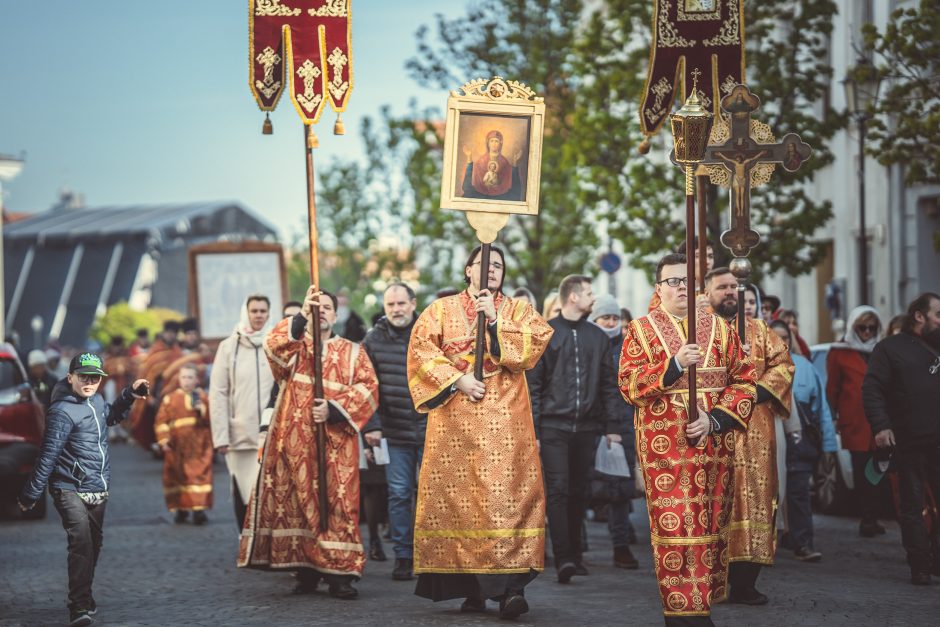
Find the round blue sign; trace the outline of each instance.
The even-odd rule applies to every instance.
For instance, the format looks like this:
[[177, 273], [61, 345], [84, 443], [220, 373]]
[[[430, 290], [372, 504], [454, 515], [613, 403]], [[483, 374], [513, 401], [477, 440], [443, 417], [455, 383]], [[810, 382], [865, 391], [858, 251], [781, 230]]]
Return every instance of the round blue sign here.
[[621, 261], [619, 256], [612, 252], [610, 252], [603, 255], [600, 260], [600, 267], [605, 273], [612, 274], [619, 270], [621, 266]]

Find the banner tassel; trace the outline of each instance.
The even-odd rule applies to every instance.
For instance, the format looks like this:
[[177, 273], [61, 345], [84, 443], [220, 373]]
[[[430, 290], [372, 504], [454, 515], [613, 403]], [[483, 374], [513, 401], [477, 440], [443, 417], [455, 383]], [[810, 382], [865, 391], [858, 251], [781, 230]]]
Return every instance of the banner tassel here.
[[345, 127], [342, 119], [341, 114], [337, 114], [337, 118], [333, 130], [334, 135], [345, 135]]
[[273, 127], [268, 113], [266, 113], [265, 119], [263, 123], [262, 132], [263, 135], [273, 135]]
[[307, 148], [311, 150], [319, 147], [319, 143], [318, 138], [312, 126], [313, 125], [307, 125]]

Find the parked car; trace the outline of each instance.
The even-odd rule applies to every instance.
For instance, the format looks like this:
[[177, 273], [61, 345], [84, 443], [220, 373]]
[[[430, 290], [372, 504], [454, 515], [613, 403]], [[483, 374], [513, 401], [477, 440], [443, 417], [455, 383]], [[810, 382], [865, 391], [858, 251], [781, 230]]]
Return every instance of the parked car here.
[[[0, 342], [0, 502], [6, 510], [19, 511], [15, 501], [36, 461], [44, 430], [44, 419], [43, 410], [28, 381], [27, 375], [12, 345]], [[44, 519], [46, 512], [46, 500], [44, 496], [31, 511], [21, 514], [24, 519]]]
[[[836, 433], [838, 449], [836, 453], [822, 453], [814, 473], [813, 502], [816, 509], [822, 513], [831, 514], [845, 513], [851, 502], [850, 494], [854, 486], [851, 457], [850, 452], [842, 448], [840, 435]], [[831, 343], [810, 346], [810, 359], [821, 378], [824, 389], [827, 381], [827, 358]]]

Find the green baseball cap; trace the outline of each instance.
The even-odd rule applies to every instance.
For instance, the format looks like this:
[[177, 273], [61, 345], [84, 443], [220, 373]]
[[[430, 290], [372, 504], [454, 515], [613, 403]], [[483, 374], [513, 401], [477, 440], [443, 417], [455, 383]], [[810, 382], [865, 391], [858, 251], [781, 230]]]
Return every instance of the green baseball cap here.
[[102, 359], [97, 355], [93, 353], [81, 353], [72, 358], [69, 368], [69, 373], [108, 376], [106, 372], [102, 369]]

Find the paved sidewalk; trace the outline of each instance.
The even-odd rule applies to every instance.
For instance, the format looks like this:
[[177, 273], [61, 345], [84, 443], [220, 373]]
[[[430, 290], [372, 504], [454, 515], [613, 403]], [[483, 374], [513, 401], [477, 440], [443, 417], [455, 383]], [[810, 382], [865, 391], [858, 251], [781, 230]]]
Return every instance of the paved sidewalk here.
[[[335, 601], [324, 592], [299, 598], [289, 594], [292, 582], [288, 574], [247, 571], [234, 568], [237, 535], [224, 465], [216, 464], [216, 503], [207, 526], [174, 525], [163, 504], [160, 480], [161, 464], [140, 450], [124, 445], [112, 446], [113, 491], [106, 518], [104, 546], [95, 583], [99, 624], [136, 625], [173, 624], [233, 625], [500, 625], [495, 606], [485, 615], [460, 615], [458, 601], [435, 604], [413, 595], [414, 583], [391, 581], [392, 562], [368, 562], [358, 601]], [[772, 598], [770, 604], [761, 608], [720, 605], [712, 616], [717, 625], [940, 625], [940, 577], [928, 588], [910, 586], [897, 525], [889, 522], [887, 535], [873, 539], [859, 539], [855, 520], [821, 516], [817, 518], [817, 547], [825, 554], [821, 564], [798, 563], [787, 550], [779, 552], [776, 566], [763, 572], [758, 587]], [[606, 525], [588, 523], [591, 551], [587, 556], [591, 577], [575, 578], [569, 586], [558, 585], [548, 570], [526, 590], [532, 611], [517, 621], [521, 624], [555, 626], [662, 625], [661, 611], [651, 563], [648, 534], [633, 548], [642, 566], [637, 572], [613, 569]], [[66, 543], [58, 516], [51, 504], [46, 520], [37, 522], [0, 520], [0, 625], [50, 625], [66, 623]], [[636, 527], [646, 527], [644, 512], [633, 514]]]

